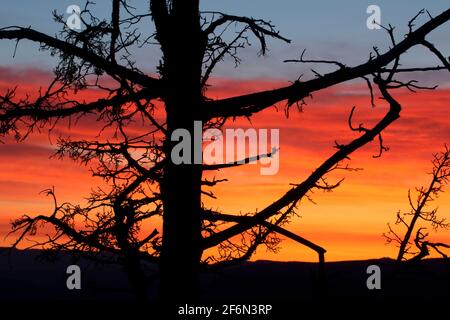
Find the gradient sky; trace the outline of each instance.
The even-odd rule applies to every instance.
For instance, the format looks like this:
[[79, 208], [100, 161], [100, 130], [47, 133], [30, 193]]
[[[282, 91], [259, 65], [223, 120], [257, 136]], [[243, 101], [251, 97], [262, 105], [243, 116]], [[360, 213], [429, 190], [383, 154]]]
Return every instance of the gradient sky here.
[[[377, 151], [375, 144], [367, 146], [352, 156], [351, 166], [364, 168], [363, 171], [334, 175], [333, 179], [346, 178], [345, 183], [334, 193], [314, 193], [315, 204], [303, 201], [300, 208], [301, 218], [295, 220], [287, 228], [327, 248], [329, 260], [361, 259], [395, 255], [395, 249], [385, 245], [381, 235], [386, 229], [386, 223], [394, 221], [395, 213], [400, 209], [407, 209], [407, 190], [428, 183], [431, 156], [450, 141], [450, 119], [448, 115], [448, 102], [450, 98], [450, 78], [447, 72], [415, 76], [425, 84], [441, 84], [436, 92], [423, 92], [413, 95], [404, 91], [397, 91], [396, 96], [404, 107], [402, 117], [385, 132], [384, 139], [391, 150], [380, 159], [371, 158]], [[307, 57], [339, 60], [349, 65], [365, 62], [373, 45], [385, 50], [389, 43], [385, 31], [366, 29], [366, 9], [369, 4], [380, 5], [382, 24], [390, 23], [397, 26], [398, 40], [407, 31], [406, 22], [424, 6], [434, 15], [448, 8], [448, 1], [332, 1], [209, 0], [201, 2], [204, 11], [221, 11], [234, 14], [265, 18], [271, 20], [285, 36], [293, 40], [290, 45], [271, 40], [269, 56], [257, 58], [258, 49], [256, 45], [242, 52], [243, 63], [237, 70], [229, 60], [219, 66], [209, 93], [210, 97], [222, 97], [285, 85], [304, 73], [303, 79], [313, 77], [306, 66], [283, 64], [284, 59], [296, 58], [303, 49], [307, 49]], [[344, 142], [355, 136], [348, 129], [346, 121], [352, 106], [358, 106], [355, 116], [358, 122], [371, 123], [381, 115], [386, 106], [379, 102], [376, 109], [371, 109], [367, 90], [358, 82], [352, 82], [315, 94], [302, 113], [292, 112], [289, 119], [273, 108], [255, 116], [252, 122], [238, 121], [233, 127], [280, 128], [280, 173], [275, 176], [259, 176], [257, 166], [220, 172], [218, 178], [228, 177], [229, 181], [216, 188], [218, 199], [207, 203], [229, 213], [263, 208], [289, 189], [289, 184], [299, 182], [333, 152], [334, 139]], [[12, 239], [2, 239], [10, 228], [8, 222], [22, 213], [44, 213], [52, 208], [50, 201], [38, 192], [54, 185], [60, 200], [80, 202], [99, 181], [90, 177], [88, 169], [71, 162], [48, 158], [54, 151], [55, 135], [49, 137], [45, 132], [32, 136], [24, 143], [19, 144], [9, 141], [0, 147], [0, 245], [7, 245]], [[39, 52], [36, 45], [21, 40], [14, 58], [14, 41], [0, 41], [0, 91], [15, 85], [21, 93], [34, 91], [51, 77], [50, 71], [55, 62], [46, 52]], [[34, 1], [16, 0], [5, 3], [0, 14], [1, 26], [15, 25], [30, 26], [53, 35], [59, 30], [51, 18], [51, 11], [55, 9], [63, 14], [68, 4], [82, 4], [82, 1]], [[268, 254], [262, 249], [257, 252], [256, 259], [297, 260], [316, 260], [315, 254], [287, 239], [278, 255]], [[155, 47], [135, 50], [137, 64], [152, 74], [160, 53]], [[84, 121], [69, 129], [60, 127], [58, 133], [79, 137], [92, 137], [96, 133], [94, 121]], [[423, 50], [419, 49], [409, 52], [404, 61], [406, 65], [437, 65], [438, 61]], [[450, 53], [450, 23], [432, 34], [430, 38], [443, 52]], [[438, 200], [441, 214], [450, 218], [450, 192]], [[101, 14], [108, 11], [107, 1], [98, 0], [97, 11]], [[436, 239], [450, 241], [450, 232], [442, 232]], [[95, 98], [96, 92], [88, 92], [86, 98]], [[148, 2], [135, 0], [136, 6]], [[151, 24], [147, 24], [147, 32], [151, 34]]]

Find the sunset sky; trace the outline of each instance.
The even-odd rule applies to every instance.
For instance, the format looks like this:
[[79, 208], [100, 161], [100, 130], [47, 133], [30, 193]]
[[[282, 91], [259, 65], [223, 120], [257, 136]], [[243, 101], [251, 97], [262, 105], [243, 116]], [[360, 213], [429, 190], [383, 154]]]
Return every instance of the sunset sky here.
[[[356, 172], [340, 172], [329, 177], [333, 181], [345, 177], [343, 185], [332, 193], [315, 192], [312, 196], [316, 204], [304, 200], [299, 207], [301, 217], [293, 220], [288, 229], [324, 247], [327, 251], [327, 260], [368, 259], [395, 255], [395, 247], [386, 246], [381, 234], [387, 230], [386, 223], [394, 221], [397, 210], [408, 210], [407, 191], [417, 186], [428, 185], [432, 154], [443, 150], [444, 144], [450, 144], [450, 77], [447, 71], [413, 75], [425, 85], [439, 84], [439, 89], [413, 94], [405, 90], [397, 90], [394, 95], [403, 106], [402, 117], [385, 131], [383, 138], [390, 150], [380, 158], [372, 158], [378, 152], [376, 142], [353, 154], [350, 166], [364, 169]], [[303, 75], [302, 79], [314, 78], [308, 66], [282, 63], [286, 59], [297, 58], [302, 50], [306, 49], [307, 58], [338, 60], [348, 65], [355, 65], [366, 61], [373, 45], [385, 51], [390, 41], [384, 31], [366, 29], [366, 9], [369, 4], [380, 5], [382, 24], [395, 24], [398, 40], [402, 39], [409, 19], [425, 6], [433, 16], [448, 8], [448, 1], [345, 1], [336, 1], [204, 0], [201, 7], [206, 11], [219, 11], [270, 19], [286, 37], [292, 39], [291, 45], [270, 40], [270, 51], [266, 57], [258, 57], [257, 43], [242, 52], [243, 63], [236, 69], [231, 61], [225, 61], [212, 79], [208, 97], [217, 98], [283, 86]], [[371, 107], [367, 86], [356, 80], [314, 94], [301, 113], [292, 109], [287, 119], [283, 110], [284, 105], [269, 109], [253, 117], [251, 122], [243, 120], [227, 124], [231, 127], [280, 129], [280, 172], [274, 176], [260, 176], [257, 165], [220, 171], [216, 177], [229, 179], [214, 190], [218, 200], [206, 200], [208, 205], [231, 214], [262, 209], [290, 189], [290, 183], [299, 183], [334, 151], [334, 140], [343, 143], [358, 135], [348, 129], [347, 120], [351, 108], [356, 105], [355, 122], [369, 125], [382, 116], [387, 106], [377, 98], [375, 109]], [[90, 176], [89, 168], [70, 161], [51, 158], [58, 135], [91, 138], [98, 132], [95, 121], [85, 120], [72, 125], [70, 129], [61, 125], [50, 135], [44, 130], [29, 137], [27, 141], [19, 144], [8, 138], [0, 148], [0, 246], [10, 245], [13, 238], [4, 238], [10, 228], [9, 222], [24, 213], [46, 213], [53, 207], [50, 200], [39, 192], [54, 185], [59, 201], [81, 202], [100, 181]], [[45, 52], [39, 52], [37, 45], [21, 41], [13, 58], [15, 42], [0, 40], [0, 92], [17, 85], [19, 94], [34, 93], [51, 79], [55, 60]], [[5, 3], [0, 16], [1, 26], [17, 25], [29, 26], [52, 35], [60, 28], [51, 20], [52, 8], [64, 14], [66, 6], [78, 1], [33, 1], [16, 0]], [[276, 256], [260, 248], [254, 259], [315, 261], [315, 254], [287, 239]], [[154, 73], [159, 54], [157, 47], [135, 50], [137, 65], [147, 72]], [[439, 62], [424, 49], [410, 51], [404, 58], [405, 66], [436, 66]], [[450, 53], [449, 23], [433, 33], [429, 39], [443, 52]], [[435, 201], [441, 215], [450, 219], [450, 191]], [[450, 242], [450, 229], [431, 236], [435, 239]], [[99, 96], [98, 91], [85, 92], [87, 101]], [[98, 12], [108, 12], [109, 8], [98, 1]], [[315, 70], [324, 72], [331, 69], [313, 66]], [[134, 1], [140, 5], [148, 1]]]

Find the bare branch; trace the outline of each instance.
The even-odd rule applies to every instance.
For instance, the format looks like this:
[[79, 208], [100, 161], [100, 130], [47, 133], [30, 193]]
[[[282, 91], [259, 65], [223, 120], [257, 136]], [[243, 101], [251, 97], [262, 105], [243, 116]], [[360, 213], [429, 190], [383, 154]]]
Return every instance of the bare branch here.
[[276, 89], [258, 92], [229, 98], [209, 101], [204, 102], [204, 118], [208, 119], [216, 117], [228, 117], [249, 116], [284, 100], [288, 100], [288, 105], [291, 105], [297, 101], [309, 96], [313, 92], [350, 80], [366, 76], [371, 74], [384, 67], [399, 57], [412, 47], [422, 43], [426, 35], [446, 22], [450, 19], [450, 8], [432, 19], [413, 32], [409, 33], [407, 37], [384, 54], [380, 54], [375, 58], [371, 59], [367, 62], [354, 67], [342, 68], [334, 72], [326, 74], [321, 77], [304, 82], [295, 82], [291, 85]]
[[66, 54], [76, 56], [90, 63], [100, 69], [113, 76], [119, 76], [146, 87], [151, 88], [156, 96], [160, 96], [162, 93], [162, 89], [160, 80], [148, 76], [142, 73], [132, 70], [109, 61], [83, 48], [71, 44], [32, 29], [12, 27], [0, 29], [0, 39], [7, 39], [18, 40], [25, 39], [40, 43], [44, 45], [61, 51]]

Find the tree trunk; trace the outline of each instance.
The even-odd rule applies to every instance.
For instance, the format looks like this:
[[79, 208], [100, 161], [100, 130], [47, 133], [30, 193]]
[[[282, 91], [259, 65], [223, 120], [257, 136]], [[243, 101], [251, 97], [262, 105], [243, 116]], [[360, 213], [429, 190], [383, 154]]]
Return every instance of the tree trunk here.
[[128, 216], [127, 222], [130, 219], [134, 219], [134, 212], [128, 207], [123, 207], [123, 201], [125, 194], [124, 194], [115, 200], [114, 207], [114, 211], [116, 223], [116, 227], [114, 231], [117, 242], [123, 255], [123, 263], [128, 276], [128, 279], [131, 286], [136, 295], [138, 301], [144, 301], [147, 299], [148, 281], [140, 261], [138, 254], [139, 250], [130, 243], [129, 235], [131, 224], [125, 222], [125, 218]]
[[[202, 99], [201, 74], [202, 57], [200, 24], [198, 4], [198, 0], [185, 0], [172, 2], [171, 27], [164, 49], [163, 79], [167, 81], [168, 91], [164, 99], [167, 116], [167, 139], [165, 145], [166, 162], [161, 189], [164, 205], [163, 238], [161, 257], [161, 296], [166, 301], [180, 303], [195, 300], [198, 295], [199, 265], [202, 252], [201, 247], [201, 179], [202, 175], [201, 166], [194, 164], [194, 121], [199, 119], [198, 115]], [[180, 128], [188, 130], [191, 135], [191, 160], [190, 164], [175, 165], [170, 156], [174, 144], [170, 139], [172, 132]]]
[[408, 225], [407, 230], [400, 245], [398, 254], [397, 258], [397, 262], [401, 262], [403, 259], [413, 231], [418, 220], [421, 216], [422, 211], [424, 207], [425, 207], [435, 185], [437, 180], [435, 175], [433, 175], [433, 178], [426, 192], [421, 194], [421, 199], [422, 199], [418, 205], [414, 210], [413, 218], [411, 220], [410, 224]]
[[187, 303], [186, 299], [195, 300], [198, 295], [199, 262], [201, 255], [200, 240], [201, 235], [200, 212], [200, 186], [201, 172], [191, 165], [167, 165], [165, 173], [165, 182], [163, 236], [163, 244], [161, 256], [161, 294], [163, 300], [178, 303]]

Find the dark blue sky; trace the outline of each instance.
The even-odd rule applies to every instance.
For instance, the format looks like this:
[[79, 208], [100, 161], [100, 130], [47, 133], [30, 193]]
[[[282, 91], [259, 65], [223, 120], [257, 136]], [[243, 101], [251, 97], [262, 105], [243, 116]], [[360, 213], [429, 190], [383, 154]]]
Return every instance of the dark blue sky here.
[[[204, 11], [220, 11], [233, 14], [250, 16], [270, 20], [274, 23], [284, 36], [293, 40], [289, 45], [279, 41], [270, 41], [270, 51], [268, 56], [258, 58], [257, 41], [253, 42], [254, 46], [241, 52], [243, 62], [238, 71], [228, 61], [218, 67], [216, 75], [226, 77], [252, 78], [256, 77], [295, 78], [299, 73], [307, 72], [307, 68], [284, 64], [282, 60], [297, 57], [303, 49], [307, 49], [307, 57], [336, 59], [350, 65], [356, 64], [366, 60], [373, 45], [384, 49], [390, 43], [384, 30], [369, 30], [366, 26], [367, 14], [366, 9], [369, 4], [377, 4], [381, 9], [381, 21], [383, 25], [390, 23], [396, 26], [399, 41], [407, 30], [407, 21], [422, 8], [427, 8], [434, 16], [450, 6], [450, 2], [446, 0], [423, 1], [417, 0], [378, 1], [350, 0], [343, 1], [307, 0], [298, 1], [292, 0], [205, 0], [200, 3]], [[29, 26], [52, 35], [56, 34], [60, 27], [52, 21], [51, 11], [55, 9], [63, 14], [69, 4], [84, 5], [84, 0], [16, 0], [3, 2], [0, 14], [0, 23], [2, 27], [12, 25]], [[46, 69], [54, 63], [47, 53], [37, 51], [37, 46], [21, 40], [15, 57], [13, 60], [14, 41], [0, 41], [0, 66], [14, 65], [29, 66]], [[136, 51], [135, 59], [144, 70], [153, 72], [155, 63], [160, 55], [155, 47]], [[450, 53], [450, 44], [447, 40], [450, 33], [450, 24], [432, 33], [430, 39], [436, 42], [442, 51]], [[417, 50], [410, 53], [404, 62], [422, 65], [431, 63], [433, 65], [439, 63], [424, 50]], [[110, 1], [97, 0], [96, 11], [100, 16], [110, 13]], [[145, 10], [149, 4], [147, 0], [129, 1], [140, 10]], [[150, 33], [151, 24], [143, 24], [141, 29], [147, 29]], [[421, 22], [427, 20], [425, 15]]]

